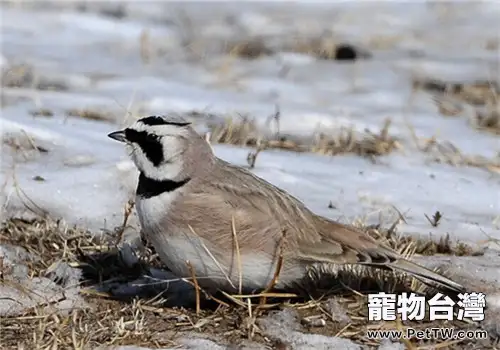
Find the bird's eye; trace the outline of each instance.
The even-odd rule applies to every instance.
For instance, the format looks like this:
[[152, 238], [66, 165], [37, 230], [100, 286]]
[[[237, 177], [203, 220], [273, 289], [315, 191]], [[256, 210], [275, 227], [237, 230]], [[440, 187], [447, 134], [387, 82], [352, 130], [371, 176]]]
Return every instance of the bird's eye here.
[[158, 166], [162, 163], [164, 159], [163, 150], [163, 146], [161, 142], [161, 137], [154, 134], [149, 133], [146, 131], [139, 131], [128, 127], [125, 131], [125, 135], [128, 141], [133, 143], [137, 145], [142, 151], [147, 158], [152, 162], [154, 166]]
[[156, 135], [154, 135], [145, 131], [139, 131], [132, 129], [129, 128], [125, 129], [125, 135], [128, 141], [140, 144], [143, 144], [155, 142], [158, 142], [159, 137]]

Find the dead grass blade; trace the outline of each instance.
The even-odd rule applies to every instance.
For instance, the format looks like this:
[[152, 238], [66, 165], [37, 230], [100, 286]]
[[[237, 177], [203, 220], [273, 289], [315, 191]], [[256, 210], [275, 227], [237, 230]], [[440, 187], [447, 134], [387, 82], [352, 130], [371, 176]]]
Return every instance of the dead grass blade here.
[[192, 265], [189, 261], [186, 261], [186, 265], [187, 264], [190, 271], [193, 284], [195, 288], [196, 296], [196, 314], [199, 315], [200, 313], [200, 288], [197, 281], [195, 271]]
[[232, 227], [231, 227], [234, 240], [237, 258], [238, 270], [238, 293], [242, 295], [242, 286], [243, 282], [242, 273], [242, 264], [240, 251], [238, 239], [236, 231], [235, 223], [235, 219], [233, 215], [232, 217]]
[[389, 131], [391, 123], [390, 119], [386, 120], [381, 130], [377, 134], [366, 129], [362, 134], [353, 128], [342, 127], [326, 132], [322, 132], [307, 138], [293, 138], [280, 134], [270, 136], [265, 132], [259, 129], [254, 119], [247, 116], [239, 116], [239, 118], [226, 118], [224, 123], [211, 125], [210, 142], [230, 144], [257, 148], [257, 152], [250, 153], [247, 160], [250, 167], [254, 167], [257, 154], [266, 149], [279, 149], [297, 152], [309, 152], [332, 156], [349, 153], [370, 158], [387, 154], [403, 147], [398, 139], [390, 135]]
[[214, 262], [226, 279], [231, 286], [235, 289], [237, 289], [236, 288], [224, 269], [223, 268], [218, 261], [211, 252], [201, 239], [201, 238], [194, 230], [189, 224], [188, 226], [190, 230], [197, 238], [205, 251], [210, 257]]

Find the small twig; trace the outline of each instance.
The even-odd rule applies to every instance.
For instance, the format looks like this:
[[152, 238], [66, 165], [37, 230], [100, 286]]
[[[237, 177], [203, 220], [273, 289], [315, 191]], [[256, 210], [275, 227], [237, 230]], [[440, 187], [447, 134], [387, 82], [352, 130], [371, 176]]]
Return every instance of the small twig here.
[[342, 333], [349, 328], [352, 324], [353, 323], [349, 323], [346, 325], [334, 335], [334, 337], [338, 337], [341, 336]]
[[247, 162], [251, 170], [252, 169], [256, 166], [255, 165], [256, 161], [259, 154], [261, 152], [266, 148], [265, 143], [261, 141], [259, 141], [256, 149], [255, 152], [249, 152], [247, 156]]
[[253, 315], [252, 310], [252, 304], [251, 299], [247, 299], [248, 320], [247, 327], [247, 332], [248, 330], [247, 336], [249, 340], [252, 340], [255, 333], [256, 325], [255, 327], [255, 322], [257, 315]]
[[432, 226], [435, 227], [437, 227], [439, 224], [442, 217], [442, 214], [438, 211], [437, 211], [433, 214], [432, 219], [426, 214], [424, 212], [424, 215]]
[[[268, 285], [261, 294], [265, 294], [272, 290], [276, 284], [278, 280], [279, 275], [281, 272], [281, 270], [283, 262], [283, 246], [286, 236], [286, 232], [287, 231], [283, 230], [281, 239], [278, 243], [277, 251], [278, 255], [278, 259], [276, 267], [275, 272], [272, 279]], [[266, 302], [266, 298], [264, 295], [260, 300], [259, 306], [264, 305]]]
[[126, 204], [124, 208], [124, 215], [121, 227], [118, 231], [118, 237], [116, 243], [117, 246], [122, 240], [127, 224], [127, 223], [132, 212], [133, 206], [134, 208], [135, 203], [133, 200], [129, 200]]
[[269, 292], [267, 293], [250, 294], [236, 295], [232, 295], [231, 294], [232, 298], [238, 299], [257, 298], [267, 297], [278, 298], [294, 298], [298, 297], [297, 294], [291, 293], [275, 293]]
[[242, 264], [239, 245], [238, 239], [236, 231], [234, 215], [232, 217], [232, 233], [234, 238], [237, 257], [238, 269], [238, 279], [239, 277], [238, 284], [238, 290], [239, 294], [242, 294]]
[[[36, 204], [26, 193], [20, 186], [16, 176], [15, 170], [14, 170], [12, 175], [13, 181], [13, 185], [17, 195], [27, 209], [31, 211], [35, 214], [42, 217], [46, 217], [48, 213], [48, 212]], [[32, 208], [26, 203], [24, 201], [21, 195], [22, 195], [26, 198], [25, 199], [29, 201], [39, 212], [38, 212]]]
[[252, 318], [253, 317], [252, 312], [252, 306], [251, 299], [249, 298], [247, 298], [247, 304], [248, 314], [249, 318]]
[[276, 127], [276, 131], [275, 136], [279, 138], [280, 133], [280, 129], [281, 113], [280, 108], [278, 104], [276, 104], [275, 107], [275, 113], [271, 117], [275, 122]]
[[0, 300], [8, 300], [16, 303], [22, 306], [23, 304], [17, 300], [13, 299], [15, 298], [7, 297], [0, 297]]
[[4, 274], [5, 270], [4, 263], [4, 257], [2, 257], [4, 256], [0, 257], [0, 281], [4, 282], [4, 276], [5, 278]]
[[23, 129], [21, 129], [21, 131], [25, 136], [28, 142], [32, 148], [32, 149], [36, 150], [39, 154], [43, 152], [41, 151], [45, 151], [46, 152], [47, 150], [36, 145], [32, 137]]
[[140, 38], [139, 36], [140, 50], [140, 55], [143, 63], [146, 64], [150, 63], [151, 57], [151, 52], [150, 48], [151, 44], [150, 39], [150, 34], [148, 29], [144, 28], [141, 33]]
[[222, 290], [221, 289], [221, 294], [223, 295], [229, 299], [236, 304], [242, 307], [246, 308], [247, 306], [247, 304], [240, 300], [239, 300], [233, 296], [227, 293]]
[[191, 274], [192, 279], [196, 293], [196, 314], [199, 315], [200, 313], [200, 288], [199, 286], [196, 278], [194, 269], [192, 265], [188, 259], [186, 262], [186, 264], [187, 264]]
[[212, 145], [211, 142], [212, 133], [210, 132], [205, 133], [205, 137], [204, 135], [205, 140], [209, 146], [213, 153], [214, 150]]
[[194, 230], [191, 225], [188, 224], [188, 227], [193, 234], [199, 239], [200, 243], [206, 252], [214, 262], [217, 266], [226, 279], [233, 288], [236, 289], [236, 287], [232, 282], [231, 280], [218, 261], [206, 246], [203, 242], [199, 236]]
[[[198, 286], [199, 290], [203, 293], [206, 298], [212, 300], [216, 301], [220, 306], [229, 307], [229, 304], [219, 299], [208, 293], [202, 288]], [[196, 288], [194, 282], [187, 278], [181, 278], [181, 280], [189, 284], [195, 288]], [[225, 294], [223, 291], [222, 294]]]
[[492, 242], [497, 245], [500, 246], [500, 239], [495, 238], [487, 233], [481, 228], [480, 229], [481, 233], [483, 233], [489, 239], [482, 241], [477, 242], [481, 244], [487, 243], [491, 243]]

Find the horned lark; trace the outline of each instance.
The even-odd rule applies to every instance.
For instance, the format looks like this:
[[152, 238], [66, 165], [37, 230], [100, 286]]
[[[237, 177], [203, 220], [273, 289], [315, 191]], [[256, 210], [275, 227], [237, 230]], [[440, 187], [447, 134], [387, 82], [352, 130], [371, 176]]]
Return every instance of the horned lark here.
[[149, 116], [139, 120], [126, 129], [110, 133], [109, 137], [125, 143], [140, 173], [136, 196], [136, 206], [143, 233], [166, 266], [179, 277], [189, 277], [193, 267], [199, 284], [206, 288], [234, 291], [240, 288], [247, 290], [264, 289], [270, 284], [277, 270], [278, 260], [282, 263], [275, 288], [289, 288], [305, 277], [309, 267], [327, 264], [360, 264], [409, 273], [422, 280], [436, 283], [448, 290], [463, 291], [462, 286], [436, 273], [402, 258], [397, 252], [379, 243], [363, 232], [357, 229], [314, 214], [297, 199], [241, 167], [234, 166], [216, 157], [208, 143], [191, 127], [189, 122], [178, 116]]

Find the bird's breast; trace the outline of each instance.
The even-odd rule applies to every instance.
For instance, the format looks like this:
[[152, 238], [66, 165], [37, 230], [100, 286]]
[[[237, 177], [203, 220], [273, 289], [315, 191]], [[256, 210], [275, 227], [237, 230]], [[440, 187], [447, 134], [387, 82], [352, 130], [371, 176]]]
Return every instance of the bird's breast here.
[[165, 225], [168, 216], [173, 206], [175, 201], [179, 194], [175, 192], [165, 192], [159, 195], [153, 197], [145, 198], [138, 197], [136, 200], [136, 207], [140, 223], [143, 230], [147, 234], [152, 231], [162, 231], [167, 228], [162, 226]]

